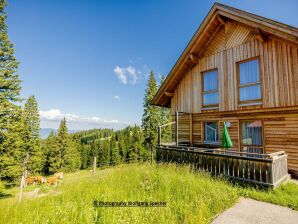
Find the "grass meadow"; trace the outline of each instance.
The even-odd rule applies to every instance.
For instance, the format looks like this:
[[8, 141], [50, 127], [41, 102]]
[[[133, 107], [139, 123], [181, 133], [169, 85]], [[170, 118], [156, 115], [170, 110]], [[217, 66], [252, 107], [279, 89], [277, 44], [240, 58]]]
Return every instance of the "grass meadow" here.
[[[191, 172], [188, 166], [137, 164], [131, 164], [98, 170], [93, 178], [92, 171], [82, 171], [65, 175], [63, 182], [56, 187], [43, 186], [39, 187], [30, 186], [25, 189], [22, 202], [18, 204], [18, 189], [14, 188], [5, 193], [13, 195], [0, 200], [0, 223], [7, 223], [113, 223], [210, 223], [216, 215], [235, 204], [240, 196], [247, 197], [282, 205], [298, 210], [298, 185], [291, 183], [283, 185], [274, 191], [264, 191], [248, 187], [242, 187], [232, 184], [221, 178], [215, 178], [200, 172]], [[167, 202], [167, 207], [103, 207], [95, 208], [93, 204], [94, 200], [103, 201], [140, 201]]]

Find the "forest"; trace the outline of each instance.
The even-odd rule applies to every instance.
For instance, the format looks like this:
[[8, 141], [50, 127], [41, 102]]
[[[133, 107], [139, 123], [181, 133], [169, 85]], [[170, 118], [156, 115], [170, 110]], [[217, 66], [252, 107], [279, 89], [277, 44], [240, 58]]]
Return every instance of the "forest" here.
[[127, 127], [122, 130], [100, 129], [82, 131], [72, 134], [68, 134], [67, 120], [64, 118], [61, 122], [57, 133], [51, 132], [47, 139], [42, 140], [40, 136], [40, 119], [37, 96], [33, 95], [24, 100], [21, 95], [22, 82], [19, 77], [18, 72], [19, 63], [15, 57], [13, 44], [9, 41], [8, 30], [6, 23], [7, 16], [5, 9], [7, 4], [7, 0], [1, 0], [0, 3], [0, 186], [11, 187], [19, 184], [22, 176], [27, 177], [31, 175], [49, 175], [59, 171], [66, 172], [73, 172], [80, 169], [87, 169], [91, 167], [95, 156], [97, 159], [97, 166], [114, 166], [123, 163], [128, 163], [140, 161], [146, 161], [150, 159], [154, 156], [153, 150], [157, 142], [157, 133], [158, 125], [169, 122], [171, 118], [170, 113], [167, 109], [157, 107], [150, 104], [150, 102], [159, 87], [153, 71], [150, 72], [146, 90], [144, 94], [143, 113], [141, 126], [136, 125]]

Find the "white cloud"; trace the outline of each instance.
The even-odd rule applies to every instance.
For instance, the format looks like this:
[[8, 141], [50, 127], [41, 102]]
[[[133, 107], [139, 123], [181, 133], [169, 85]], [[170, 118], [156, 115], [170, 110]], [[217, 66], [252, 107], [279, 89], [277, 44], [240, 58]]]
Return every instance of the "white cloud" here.
[[113, 97], [113, 98], [118, 101], [120, 101], [120, 96], [116, 95]]
[[134, 67], [130, 65], [126, 67], [121, 67], [117, 65], [114, 69], [114, 73], [116, 73], [120, 81], [125, 85], [129, 83], [133, 85], [136, 84], [136, 83], [138, 79], [140, 74], [139, 74], [138, 70]]
[[107, 120], [99, 117], [93, 116], [95, 117], [84, 117], [74, 114], [67, 113], [63, 113], [58, 109], [50, 109], [52, 110], [44, 111], [40, 111], [41, 127], [44, 128], [50, 128], [57, 129], [59, 126], [61, 120], [65, 117], [68, 123], [68, 128], [71, 130], [83, 130], [97, 128], [109, 128], [120, 129], [125, 127], [129, 125], [127, 122], [121, 122], [115, 119], [111, 120]]
[[123, 84], [127, 84], [127, 77], [125, 73], [125, 69], [118, 66], [116, 66], [114, 70], [114, 71], [117, 75], [120, 80]]

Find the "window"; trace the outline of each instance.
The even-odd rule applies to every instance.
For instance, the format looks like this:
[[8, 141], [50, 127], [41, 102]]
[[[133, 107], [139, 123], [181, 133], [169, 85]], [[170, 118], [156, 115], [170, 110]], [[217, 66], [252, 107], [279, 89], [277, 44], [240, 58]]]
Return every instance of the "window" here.
[[239, 101], [242, 103], [250, 103], [261, 102], [261, 88], [259, 70], [259, 63], [258, 59], [254, 59], [249, 61], [243, 62], [238, 64], [239, 78]]
[[241, 124], [241, 135], [242, 133], [241, 139], [242, 137], [241, 141], [244, 151], [252, 153], [263, 153], [262, 131], [262, 121], [260, 120], [256, 120], [252, 121], [243, 121]]
[[202, 81], [203, 89], [203, 106], [206, 107], [217, 107], [218, 105], [218, 74], [217, 70], [211, 70], [213, 71], [208, 71], [203, 73], [203, 83]]
[[207, 143], [218, 143], [218, 122], [205, 122], [204, 125], [204, 142]]

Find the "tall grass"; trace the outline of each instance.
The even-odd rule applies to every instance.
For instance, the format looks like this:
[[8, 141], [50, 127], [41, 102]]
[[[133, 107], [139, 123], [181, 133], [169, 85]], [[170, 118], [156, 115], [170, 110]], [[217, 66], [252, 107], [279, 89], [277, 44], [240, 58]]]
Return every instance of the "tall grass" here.
[[[138, 164], [131, 164], [96, 171], [94, 178], [91, 171], [82, 171], [65, 175], [63, 182], [57, 187], [40, 186], [37, 194], [36, 187], [30, 186], [24, 189], [24, 196], [22, 202], [18, 205], [17, 198], [18, 188], [11, 189], [5, 193], [14, 197], [0, 199], [0, 223], [108, 223], [210, 223], [215, 216], [235, 204], [239, 196], [251, 198], [289, 207], [298, 210], [298, 184], [288, 183], [275, 190], [261, 190], [249, 187], [233, 185], [223, 179], [211, 177], [207, 174], [198, 172], [193, 172], [186, 166]], [[141, 201], [167, 202], [167, 207], [107, 207], [93, 208], [93, 200], [114, 202], [121, 201]]]
[[[97, 171], [93, 179], [90, 171], [81, 171], [77, 173], [66, 175], [63, 183], [59, 186], [55, 188], [51, 188], [46, 196], [40, 197], [25, 197], [21, 204], [18, 204], [16, 198], [4, 199], [0, 201], [0, 222], [5, 223], [209, 223], [215, 215], [232, 206], [238, 200], [237, 189], [228, 184], [224, 181], [219, 179], [210, 178], [207, 174], [190, 172], [188, 167], [180, 167], [173, 165], [165, 165], [133, 164]], [[167, 207], [131, 207], [125, 208], [121, 207], [97, 208], [93, 207], [93, 200], [104, 201], [162, 201], [167, 202]]]

